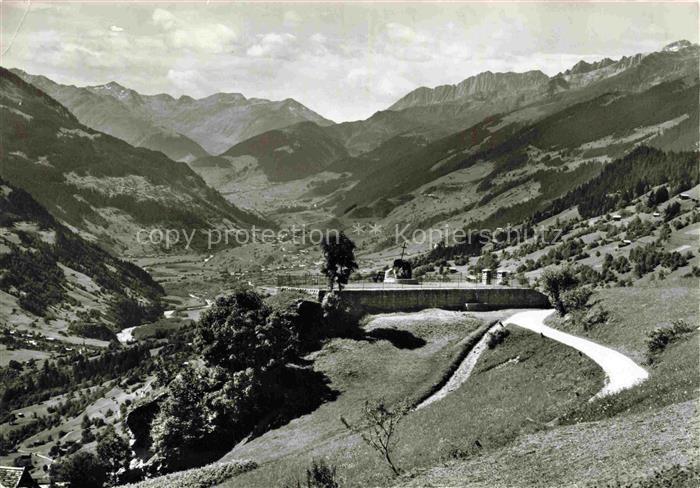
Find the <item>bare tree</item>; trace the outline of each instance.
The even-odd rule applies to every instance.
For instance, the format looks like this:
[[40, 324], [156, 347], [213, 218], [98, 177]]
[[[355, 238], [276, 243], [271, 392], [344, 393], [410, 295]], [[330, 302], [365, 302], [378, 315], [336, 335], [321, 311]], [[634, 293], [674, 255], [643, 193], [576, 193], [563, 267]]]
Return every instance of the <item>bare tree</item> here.
[[341, 422], [351, 431], [360, 435], [364, 442], [380, 454], [387, 463], [395, 475], [399, 476], [400, 472], [391, 457], [397, 442], [397, 426], [410, 409], [404, 402], [393, 409], [388, 408], [384, 399], [375, 403], [365, 402], [362, 412], [362, 418], [358, 424], [353, 425], [341, 416]]

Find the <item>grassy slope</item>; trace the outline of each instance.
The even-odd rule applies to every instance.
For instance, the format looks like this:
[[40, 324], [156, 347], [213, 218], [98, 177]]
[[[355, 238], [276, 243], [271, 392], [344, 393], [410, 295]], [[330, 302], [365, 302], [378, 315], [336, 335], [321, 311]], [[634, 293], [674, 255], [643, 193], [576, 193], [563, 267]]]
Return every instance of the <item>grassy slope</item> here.
[[[654, 412], [558, 428], [519, 437], [513, 445], [463, 461], [455, 461], [429, 471], [411, 480], [403, 479], [396, 486], [425, 487], [451, 487], [460, 486], [479, 487], [530, 486], [551, 487], [574, 486], [698, 486], [693, 484], [660, 484], [642, 485], [633, 483], [675, 464], [686, 464], [691, 460], [689, 453], [697, 449], [697, 440], [693, 439], [692, 431], [698, 428], [697, 406], [692, 402], [684, 402]], [[653, 449], [650, 449], [650, 438], [654, 438]], [[610, 484], [614, 478], [621, 484]], [[688, 427], [692, 422], [694, 429]]]
[[596, 420], [630, 412], [639, 412], [657, 409], [663, 406], [698, 398], [700, 391], [700, 378], [698, 374], [698, 340], [700, 334], [696, 331], [671, 344], [649, 364], [646, 353], [646, 340], [648, 333], [658, 327], [669, 325], [674, 320], [685, 320], [698, 326], [698, 295], [697, 278], [674, 278], [658, 281], [629, 288], [614, 288], [602, 290], [598, 295], [603, 304], [610, 310], [614, 318], [611, 323], [593, 329], [587, 334], [591, 339], [617, 348], [644, 365], [650, 373], [650, 379], [642, 385], [609, 398], [595, 401], [572, 413], [568, 422]]
[[[549, 324], [615, 348], [644, 364], [650, 373], [650, 379], [641, 385], [606, 399], [580, 403], [557, 422], [570, 425], [554, 427], [543, 432], [519, 437], [510, 445], [499, 450], [448, 463], [419, 474], [412, 480], [405, 478], [399, 484], [403, 486], [566, 486], [576, 483], [589, 483], [595, 486], [607, 486], [610, 482], [628, 486], [634, 482], [649, 482], [648, 476], [677, 477], [674, 470], [666, 471], [669, 466], [676, 464], [693, 469], [694, 459], [699, 447], [691, 432], [697, 432], [697, 403], [700, 381], [697, 374], [698, 360], [698, 335], [697, 331], [670, 345], [651, 364], [646, 364], [646, 338], [649, 331], [679, 318], [698, 325], [698, 296], [697, 279], [679, 277], [685, 270], [679, 270], [670, 279], [643, 284], [630, 288], [611, 288], [599, 290], [595, 298], [611, 311], [612, 320], [586, 333], [560, 320], [552, 320]], [[698, 486], [692, 484], [684, 485], [677, 480], [667, 486]], [[480, 362], [482, 368], [488, 357]], [[557, 363], [550, 358], [549, 365]]]
[[[280, 486], [294, 476], [302, 477], [304, 468], [315, 458], [325, 457], [337, 465], [345, 486], [376, 486], [391, 483], [388, 471], [376, 454], [368, 450], [358, 437], [347, 433], [338, 420], [341, 414], [354, 421], [364, 400], [385, 396], [391, 403], [406, 398], [412, 400], [436, 381], [458, 350], [458, 342], [479, 324], [475, 320], [466, 321], [463, 314], [438, 311], [416, 314], [394, 314], [376, 318], [367, 324], [366, 329], [394, 327], [407, 330], [427, 343], [415, 349], [400, 349], [385, 341], [370, 343], [364, 341], [334, 340], [317, 355], [316, 366], [332, 379], [332, 386], [342, 393], [335, 402], [324, 405], [315, 412], [232, 451], [224, 460], [252, 459], [260, 463], [260, 468], [230, 480], [222, 486], [233, 487]], [[503, 445], [522, 432], [532, 432], [594, 394], [602, 385], [602, 374], [592, 362], [563, 346], [525, 331], [515, 330], [503, 345], [486, 353], [468, 383], [450, 396], [426, 409], [409, 414], [403, 423], [396, 457], [402, 468], [427, 467], [455, 454], [469, 451], [477, 439], [486, 450]], [[555, 372], [549, 365], [553, 363], [565, 366]], [[506, 363], [517, 356], [520, 362]], [[493, 314], [484, 317], [489, 321]]]

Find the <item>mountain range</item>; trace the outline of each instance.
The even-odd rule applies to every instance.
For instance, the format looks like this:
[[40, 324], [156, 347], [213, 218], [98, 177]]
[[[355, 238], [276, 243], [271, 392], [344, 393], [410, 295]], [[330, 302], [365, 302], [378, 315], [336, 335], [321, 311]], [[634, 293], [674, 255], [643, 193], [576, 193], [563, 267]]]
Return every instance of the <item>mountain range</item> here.
[[[334, 124], [292, 100], [274, 102], [221, 93], [197, 100], [184, 96], [176, 99], [167, 95], [143, 95], [114, 83], [84, 88], [62, 85], [15, 70], [19, 76], [43, 89], [64, 103], [86, 126], [114, 134], [133, 144], [148, 145], [186, 163], [204, 180], [182, 192], [179, 181], [170, 197], [179, 210], [192, 207], [184, 195], [195, 191], [218, 211], [233, 212], [232, 220], [251, 223], [259, 211], [280, 223], [289, 218], [291, 208], [302, 222], [317, 223], [334, 219], [383, 219], [384, 223], [411, 221], [414, 225], [439, 222], [459, 224], [499, 212], [504, 205], [528, 202], [536, 206], [561, 195], [575, 185], [597, 175], [606, 162], [621, 156], [643, 143], [667, 150], [697, 150], [697, 101], [699, 46], [680, 40], [655, 52], [593, 62], [582, 61], [551, 77], [537, 70], [523, 73], [480, 73], [452, 86], [419, 87], [368, 119]], [[79, 145], [94, 146], [96, 139], [116, 144], [118, 140], [95, 134], [85, 127], [65, 127], [54, 122], [54, 130], [76, 140], [75, 130], [84, 131], [89, 137], [80, 137]], [[68, 185], [90, 188], [91, 194], [107, 191], [105, 166], [100, 184], [66, 170]], [[28, 157], [34, 167], [51, 173], [41, 156], [17, 147], [10, 158]], [[79, 204], [66, 197], [58, 209], [45, 200], [48, 209], [60, 211]], [[167, 165], [156, 153], [129, 150], [127, 154], [141, 154]], [[226, 208], [219, 194], [204, 186], [204, 181], [236, 206]], [[175, 171], [191, 181], [184, 164]], [[143, 185], [129, 177], [130, 191]], [[150, 162], [143, 171], [163, 172]], [[75, 151], [76, 146], [66, 145], [65, 152]], [[30, 117], [25, 108], [12, 107]], [[164, 200], [157, 213], [169, 205]], [[34, 177], [24, 179], [29, 186]]]
[[178, 161], [188, 161], [211, 154], [219, 154], [239, 142], [264, 132], [285, 127], [298, 122], [313, 121], [323, 126], [333, 123], [292, 99], [277, 101], [246, 97], [238, 93], [219, 93], [200, 99], [184, 96], [176, 98], [166, 94], [144, 95], [113, 82], [102, 85], [82, 87], [58, 84], [43, 76], [29, 74], [14, 68], [13, 72], [29, 83], [40, 88], [71, 111], [82, 124], [122, 139], [137, 147], [144, 147], [163, 152], [172, 159]]
[[[241, 173], [263, 175], [266, 179], [256, 188], [274, 195], [280, 207], [300, 206], [313, 211], [312, 220], [325, 218], [318, 208], [326, 209], [326, 217], [337, 216], [385, 218], [396, 209], [393, 218], [435, 222], [449, 215], [469, 219], [466, 205], [474, 205], [473, 213], [497, 211], [498, 198], [482, 211], [479, 202], [489, 190], [484, 180], [493, 180], [510, 189], [509, 200], [533, 196], [540, 184], [530, 179], [535, 170], [579, 172], [572, 180], [562, 173], [561, 180], [573, 184], [596, 173], [606, 163], [644, 142], [668, 150], [697, 150], [697, 104], [692, 100], [697, 90], [699, 47], [682, 40], [653, 53], [630, 55], [617, 60], [606, 58], [594, 63], [581, 62], [551, 78], [538, 70], [524, 73], [481, 73], [455, 85], [416, 89], [368, 119], [321, 127], [307, 121], [284, 129], [284, 138], [275, 130], [235, 145], [221, 157], [191, 161], [191, 165], [209, 184], [226, 192], [237, 204], [252, 208], [264, 204], [248, 193], [249, 202], [241, 198], [251, 181]], [[425, 189], [434, 188], [444, 204], [420, 193], [435, 193]], [[315, 155], [310, 148], [335, 148]], [[274, 213], [265, 197], [266, 211]], [[511, 175], [499, 168], [511, 167]], [[539, 159], [548, 157], [546, 168]], [[567, 184], [560, 184], [558, 192], [564, 191]], [[291, 187], [296, 178], [300, 188]]]
[[0, 175], [10, 183], [27, 191], [56, 218], [89, 240], [97, 241], [116, 250], [146, 251], [151, 243], [140, 243], [136, 237], [139, 230], [147, 232], [169, 228], [182, 229], [205, 229], [211, 227], [243, 227], [263, 222], [258, 216], [237, 209], [209, 186], [185, 164], [173, 161], [160, 152], [134, 147], [119, 139], [86, 127], [66, 108], [39, 89], [27, 83], [8, 70], [0, 69], [0, 106], [3, 122], [0, 132], [2, 138]]

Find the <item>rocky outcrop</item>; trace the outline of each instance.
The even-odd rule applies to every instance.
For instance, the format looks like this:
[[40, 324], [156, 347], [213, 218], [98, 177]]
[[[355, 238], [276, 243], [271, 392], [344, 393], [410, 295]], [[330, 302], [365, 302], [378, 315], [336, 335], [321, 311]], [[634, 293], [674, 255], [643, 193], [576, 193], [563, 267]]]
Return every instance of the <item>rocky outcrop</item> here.
[[471, 100], [481, 100], [491, 97], [519, 96], [526, 97], [543, 93], [549, 80], [548, 76], [540, 71], [536, 70], [523, 73], [494, 73], [487, 71], [468, 78], [456, 85], [444, 85], [433, 88], [421, 87], [411, 92], [392, 105], [388, 110], [401, 110], [412, 107], [433, 105], [449, 103], [465, 103]]

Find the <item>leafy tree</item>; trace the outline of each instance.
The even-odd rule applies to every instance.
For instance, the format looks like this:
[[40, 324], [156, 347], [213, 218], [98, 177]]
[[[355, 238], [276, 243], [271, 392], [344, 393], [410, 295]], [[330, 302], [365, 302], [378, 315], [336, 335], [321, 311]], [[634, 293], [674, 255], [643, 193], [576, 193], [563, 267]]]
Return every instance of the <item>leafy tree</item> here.
[[81, 487], [100, 488], [104, 487], [108, 479], [106, 469], [95, 454], [84, 451], [80, 451], [63, 460], [57, 461], [51, 465], [51, 470], [50, 474], [52, 481], [63, 481], [74, 487]]
[[105, 467], [109, 478], [110, 484], [115, 485], [118, 483], [118, 472], [128, 470], [130, 461], [130, 447], [128, 441], [119, 435], [111, 424], [99, 435], [96, 449], [97, 455]]
[[578, 287], [564, 291], [561, 295], [561, 299], [565, 307], [566, 311], [579, 311], [585, 308], [592, 294], [592, 290], [589, 287], [579, 286]]
[[95, 436], [91, 429], [87, 428], [82, 430], [81, 435], [81, 441], [83, 444], [87, 444], [95, 440]]
[[347, 429], [359, 435], [365, 443], [380, 454], [389, 466], [393, 473], [398, 476], [400, 471], [391, 456], [395, 449], [397, 440], [397, 429], [400, 422], [408, 412], [409, 408], [407, 404], [401, 404], [391, 410], [383, 399], [375, 403], [365, 402], [362, 413], [362, 420], [357, 424], [352, 424], [341, 416], [341, 421]]
[[211, 432], [211, 426], [208, 422], [204, 404], [205, 382], [201, 375], [190, 367], [185, 367], [169, 385], [169, 394], [161, 404], [159, 412], [153, 422], [151, 430], [154, 451], [158, 453], [161, 467], [167, 470], [174, 469], [181, 465], [185, 456], [189, 450], [201, 447], [202, 440]]
[[298, 358], [299, 344], [296, 324], [284, 310], [273, 309], [264, 303], [259, 295], [249, 290], [241, 290], [227, 297], [220, 297], [213, 307], [203, 315], [195, 330], [194, 338], [195, 348], [203, 357], [206, 367], [196, 371], [191, 368], [184, 369], [169, 383], [169, 393], [163, 402], [151, 428], [154, 449], [160, 453], [160, 467], [167, 471], [185, 466], [189, 455], [199, 449], [211, 449], [212, 444], [245, 436], [269, 411], [284, 405], [289, 387], [284, 380], [287, 363]]
[[478, 259], [476, 263], [474, 268], [475, 272], [480, 273], [483, 269], [487, 269], [496, 270], [499, 266], [499, 261], [495, 253], [487, 253], [481, 255]]
[[294, 356], [297, 339], [295, 332], [284, 325], [282, 315], [271, 311], [264, 303], [261, 297], [253, 291], [240, 291], [228, 297], [219, 298], [216, 303], [201, 320], [196, 330], [195, 342], [208, 366], [213, 367], [218, 366], [230, 371], [241, 371], [247, 368], [260, 369], [264, 368], [269, 369], [287, 362]]
[[339, 232], [328, 232], [320, 245], [325, 261], [321, 269], [321, 273], [327, 277], [329, 285], [329, 290], [332, 292], [336, 283], [340, 291], [347, 282], [352, 272], [358, 269], [354, 254], [355, 246], [354, 242], [350, 239], [341, 231]]
[[580, 283], [573, 270], [570, 266], [561, 266], [563, 267], [545, 269], [540, 279], [541, 284], [545, 293], [549, 298], [552, 305], [560, 315], [566, 314], [567, 308], [562, 296], [565, 292], [574, 288]]

